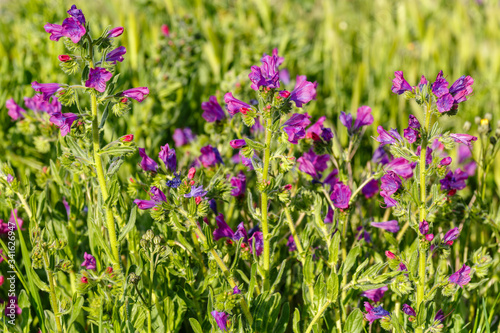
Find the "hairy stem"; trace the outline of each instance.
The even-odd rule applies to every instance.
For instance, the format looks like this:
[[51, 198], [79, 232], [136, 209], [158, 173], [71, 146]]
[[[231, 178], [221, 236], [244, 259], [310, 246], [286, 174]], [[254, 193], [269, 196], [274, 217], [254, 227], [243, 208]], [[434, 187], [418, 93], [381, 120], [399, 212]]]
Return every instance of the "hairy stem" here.
[[289, 224], [290, 231], [293, 237], [300, 258], [302, 263], [304, 263], [303, 253], [304, 251], [301, 244], [300, 239], [297, 234], [294, 223], [289, 210], [287, 206], [284, 209], [288, 224]]
[[55, 318], [57, 330], [57, 332], [63, 332], [61, 322], [59, 311], [57, 303], [56, 290], [56, 286], [55, 284], [53, 271], [49, 268], [50, 259], [44, 256], [44, 262], [47, 275], [49, 281], [50, 295], [50, 301]]
[[323, 315], [323, 314], [331, 303], [331, 301], [327, 301], [318, 311], [314, 318], [312, 320], [305, 333], [309, 333], [312, 332], [313, 328], [313, 327], [316, 323]]
[[[264, 191], [261, 196], [261, 209], [263, 240], [264, 244], [263, 249], [263, 259], [264, 281], [264, 291], [268, 290], [270, 286], [269, 280], [270, 260], [270, 242], [269, 238], [268, 215], [268, 194]], [[266, 124], [266, 128], [265, 141], [266, 147], [264, 153], [264, 163], [262, 179], [263, 183], [267, 185], [269, 169], [270, 159], [270, 150], [272, 134], [270, 127], [271, 127], [271, 119], [267, 119]]]

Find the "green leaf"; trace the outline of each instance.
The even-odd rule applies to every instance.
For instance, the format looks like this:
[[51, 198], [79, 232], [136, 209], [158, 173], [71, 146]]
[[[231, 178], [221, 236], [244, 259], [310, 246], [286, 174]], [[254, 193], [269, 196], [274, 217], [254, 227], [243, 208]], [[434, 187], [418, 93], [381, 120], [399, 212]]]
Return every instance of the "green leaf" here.
[[336, 300], [338, 296], [339, 286], [338, 278], [337, 274], [336, 274], [332, 272], [329, 277], [328, 277], [326, 282], [327, 286], [327, 298], [330, 302], [334, 303]]
[[68, 147], [73, 155], [81, 161], [86, 163], [87, 164], [91, 164], [91, 163], [88, 156], [74, 140], [71, 136], [67, 136], [65, 137]]
[[343, 265], [342, 275], [346, 275], [351, 269], [355, 263], [356, 261], [357, 255], [358, 257], [361, 253], [361, 249], [358, 245], [352, 249], [351, 250], [347, 256], [345, 261]]
[[201, 326], [197, 320], [193, 318], [189, 318], [189, 323], [190, 321], [191, 326], [195, 333], [203, 333], [203, 331]]
[[338, 260], [339, 247], [340, 243], [340, 234], [338, 231], [334, 236], [330, 244], [329, 249], [329, 256], [328, 261], [330, 265], [331, 266], [336, 265]]
[[100, 124], [98, 128], [101, 129], [103, 128], [108, 117], [109, 113], [109, 106], [110, 102], [107, 103], [102, 115]]
[[302, 333], [300, 329], [300, 313], [298, 308], [295, 308], [293, 319], [293, 332], [296, 333]]
[[134, 227], [136, 222], [137, 206], [134, 206], [131, 211], [129, 219], [127, 223], [123, 228], [120, 233], [118, 240], [118, 242], [121, 242], [126, 236]]
[[385, 232], [383, 233], [385, 238], [394, 248], [398, 249], [398, 243], [396, 239], [389, 233]]
[[84, 298], [80, 296], [80, 297], [77, 298], [76, 302], [73, 303], [73, 307], [71, 311], [71, 315], [67, 323], [68, 329], [70, 329], [73, 323], [78, 317], [79, 315], [84, 302]]
[[360, 309], [354, 309], [356, 310], [352, 311], [347, 319], [344, 327], [344, 331], [347, 333], [358, 333], [362, 331], [364, 319], [363, 321], [363, 315]]
[[290, 315], [290, 309], [289, 304], [287, 301], [282, 307], [280, 319], [277, 321], [272, 331], [274, 333], [285, 333], [287, 329]]

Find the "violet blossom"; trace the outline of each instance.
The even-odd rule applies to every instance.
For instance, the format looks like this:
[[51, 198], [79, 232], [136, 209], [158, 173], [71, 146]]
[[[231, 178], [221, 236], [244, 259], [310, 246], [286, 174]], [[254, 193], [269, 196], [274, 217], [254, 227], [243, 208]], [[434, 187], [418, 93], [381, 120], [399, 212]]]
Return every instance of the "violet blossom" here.
[[371, 222], [370, 224], [371, 226], [379, 228], [389, 232], [395, 233], [399, 231], [400, 229], [399, 225], [397, 220], [390, 220], [392, 221], [380, 222]]
[[462, 288], [470, 282], [471, 278], [470, 274], [472, 269], [468, 266], [464, 264], [460, 269], [451, 275], [448, 279], [450, 283], [458, 284]]
[[400, 95], [404, 93], [406, 91], [412, 91], [412, 87], [411, 86], [405, 79], [402, 71], [396, 71], [395, 74], [395, 78], [392, 80], [393, 84], [391, 88], [392, 92], [397, 94]]
[[113, 50], [106, 55], [106, 61], [111, 63], [116, 64], [116, 62], [123, 62], [124, 58], [123, 55], [126, 54], [126, 48], [123, 46], [121, 46]]
[[273, 89], [276, 89], [280, 87], [279, 79], [278, 64], [278, 56], [271, 56], [267, 55], [262, 58], [262, 67], [254, 66], [251, 67], [251, 73], [248, 75], [252, 83], [251, 88], [258, 91], [261, 86]]
[[109, 31], [107, 35], [108, 38], [113, 38], [118, 37], [123, 34], [124, 28], [122, 27], [116, 27], [109, 30]]
[[201, 185], [197, 187], [193, 185], [192, 187], [191, 185], [191, 191], [183, 196], [186, 198], [197, 197], [201, 197], [205, 196], [208, 192], [204, 190], [203, 186]]
[[411, 178], [413, 175], [413, 171], [411, 163], [406, 160], [406, 159], [402, 157], [399, 157], [388, 163], [385, 167], [386, 172], [387, 171], [391, 171], [400, 176], [406, 179]]
[[48, 101], [61, 87], [61, 85], [57, 83], [38, 83], [37, 81], [33, 81], [31, 85], [34, 90], [38, 92], [41, 92], [44, 100]]
[[146, 154], [145, 149], [146, 148], [138, 148], [139, 154], [142, 159], [140, 163], [140, 167], [145, 171], [151, 171], [156, 172], [158, 168], [158, 164]]
[[228, 327], [228, 316], [226, 313], [222, 312], [212, 311], [211, 314], [215, 320], [219, 328], [223, 331], [227, 331]]
[[289, 249], [289, 252], [292, 252], [297, 250], [297, 247], [292, 234], [288, 238], [287, 244], [286, 244]]
[[234, 149], [239, 149], [247, 145], [245, 139], [236, 139], [231, 141], [230, 142], [230, 146]]
[[135, 88], [132, 88], [124, 91], [119, 95], [129, 98], [133, 99], [139, 102], [142, 102], [149, 94], [150, 93], [148, 88], [146, 87], [139, 87]]
[[84, 254], [84, 261], [81, 265], [81, 267], [85, 267], [88, 270], [96, 270], [96, 258], [86, 252]]
[[319, 155], [315, 154], [312, 148], [309, 151], [304, 153], [297, 161], [299, 164], [299, 170], [303, 172], [308, 174], [316, 179], [322, 178], [320, 172], [321, 172], [327, 169], [327, 163], [329, 160], [329, 154]]
[[175, 146], [178, 147], [185, 145], [189, 143], [195, 139], [195, 136], [190, 128], [186, 127], [187, 128], [178, 128], [174, 130], [173, 139], [175, 143]]
[[201, 103], [201, 107], [204, 112], [203, 111], [202, 117], [208, 122], [214, 122], [223, 120], [226, 116], [223, 109], [222, 108], [219, 104], [217, 100], [216, 96], [210, 96], [208, 102], [203, 102]]
[[104, 68], [98, 67], [94, 68], [89, 69], [89, 76], [84, 85], [88, 88], [93, 88], [98, 91], [102, 93], [105, 92], [106, 88], [106, 82], [110, 80], [112, 78], [113, 74]]
[[464, 144], [470, 148], [472, 144], [472, 142], [477, 140], [477, 137], [471, 135], [465, 134], [459, 134], [453, 133], [449, 135], [449, 136], [455, 140], [455, 142]]
[[380, 288], [363, 291], [360, 295], [360, 296], [365, 297], [376, 303], [380, 302], [384, 294], [388, 289], [388, 287], [386, 286], [384, 286]]
[[341, 209], [347, 209], [349, 206], [350, 196], [351, 198], [351, 192], [350, 188], [342, 183], [337, 183], [337, 184], [333, 186], [333, 190], [330, 198], [335, 207]]
[[371, 125], [374, 120], [372, 113], [371, 115], [372, 109], [367, 106], [362, 106], [357, 109], [357, 115], [353, 125], [352, 122], [352, 114], [345, 114], [345, 112], [341, 112], [340, 119], [341, 123], [347, 128], [350, 134], [358, 132], [361, 127]]
[[224, 164], [223, 163], [223, 162], [219, 152], [217, 148], [210, 146], [212, 145], [209, 145], [205, 146], [200, 149], [201, 155], [199, 158], [200, 161], [205, 168], [214, 166], [218, 163]]
[[53, 114], [52, 115], [49, 120], [52, 123], [60, 129], [61, 136], [65, 136], [71, 131], [71, 127], [72, 125], [79, 117], [78, 115], [71, 113], [62, 113], [58, 112]]
[[390, 312], [386, 311], [382, 306], [375, 307], [375, 308], [368, 302], [364, 302], [364, 306], [367, 313], [363, 317], [370, 322], [370, 323], [378, 319], [381, 319], [385, 317], [390, 316]]
[[378, 192], [379, 188], [379, 184], [378, 180], [374, 179], [373, 179], [369, 182], [363, 187], [361, 191], [367, 200], [368, 199], [372, 197]]
[[246, 189], [246, 177], [244, 173], [245, 172], [240, 171], [236, 177], [231, 178], [230, 182], [233, 188], [231, 191], [231, 195], [236, 197], [240, 197], [244, 196]]
[[309, 119], [311, 117], [307, 113], [303, 114], [295, 113], [283, 124], [283, 130], [287, 133], [289, 142], [294, 144], [298, 144], [298, 139], [303, 139], [306, 135], [305, 128], [311, 123]]
[[454, 240], [456, 240], [458, 237], [460, 233], [460, 230], [456, 227], [451, 229], [450, 229], [445, 235], [443, 239], [443, 243], [445, 243], [448, 245], [452, 245]]
[[159, 159], [163, 161], [167, 169], [168, 170], [172, 172], [176, 172], [177, 164], [176, 153], [175, 149], [169, 147], [168, 142], [166, 145], [161, 147], [161, 150], [159, 154]]
[[252, 106], [233, 97], [232, 93], [230, 92], [229, 92], [225, 94], [224, 99], [225, 103], [227, 104], [227, 108], [230, 115], [234, 116], [236, 113], [240, 112], [244, 114], [245, 114], [250, 110], [254, 108]]
[[416, 312], [415, 311], [412, 307], [407, 304], [403, 304], [402, 308], [402, 312], [403, 312], [408, 315], [411, 316], [416, 316]]
[[465, 188], [467, 184], [464, 182], [468, 179], [468, 174], [460, 169], [456, 169], [455, 172], [449, 171], [444, 178], [440, 180], [441, 186], [441, 190], [450, 192], [449, 195], [454, 195], [457, 190], [461, 190]]
[[294, 101], [297, 107], [301, 107], [306, 104], [310, 101], [315, 98], [316, 94], [316, 89], [315, 84], [306, 80], [306, 76], [297, 76], [296, 83], [294, 89], [289, 96], [289, 100]]
[[6, 101], [6, 107], [8, 110], [8, 114], [12, 119], [14, 121], [24, 118], [24, 115], [23, 115], [26, 111], [21, 107], [17, 104], [15, 103], [14, 99], [11, 98]]

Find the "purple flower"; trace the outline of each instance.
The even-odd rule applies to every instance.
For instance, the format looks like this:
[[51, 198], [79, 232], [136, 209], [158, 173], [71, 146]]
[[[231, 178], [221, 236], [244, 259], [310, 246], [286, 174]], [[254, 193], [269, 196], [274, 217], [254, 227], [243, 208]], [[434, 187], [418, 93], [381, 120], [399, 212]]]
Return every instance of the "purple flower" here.
[[295, 102], [297, 107], [301, 107], [306, 104], [310, 101], [315, 98], [316, 94], [315, 84], [306, 80], [306, 76], [297, 76], [296, 84], [294, 88], [289, 97], [290, 100]]
[[204, 112], [203, 111], [202, 117], [208, 122], [214, 122], [223, 120], [226, 117], [224, 111], [218, 102], [216, 96], [210, 96], [208, 102], [203, 102], [201, 103], [201, 107]]
[[123, 55], [126, 54], [126, 48], [123, 46], [121, 46], [117, 48], [108, 53], [106, 57], [106, 61], [111, 63], [116, 64], [117, 60], [119, 62], [123, 62], [124, 58]]
[[140, 167], [145, 171], [151, 171], [156, 172], [158, 168], [158, 164], [145, 153], [145, 148], [138, 148], [140, 157], [142, 157], [142, 159], [140, 163]]
[[31, 98], [27, 97], [24, 98], [25, 103], [26, 107], [36, 112], [45, 112], [50, 115], [61, 112], [61, 104], [56, 98], [52, 97], [52, 101], [49, 101], [50, 98], [45, 100], [42, 94], [37, 94]]
[[175, 149], [172, 148], [171, 149], [167, 143], [166, 145], [161, 147], [161, 150], [159, 154], [159, 158], [163, 161], [167, 169], [171, 171], [172, 172], [176, 172], [177, 162]]
[[414, 116], [410, 114], [408, 124], [410, 128], [416, 129], [420, 129], [421, 127], [421, 126], [417, 118]]
[[289, 142], [294, 144], [298, 144], [298, 139], [303, 139], [306, 135], [305, 127], [307, 127], [310, 123], [310, 117], [307, 113], [303, 114], [294, 113], [283, 125], [284, 126], [283, 130], [287, 133]]
[[152, 186], [150, 190], [150, 195], [152, 200], [156, 202], [156, 203], [165, 202], [167, 201], [165, 195], [161, 190], [154, 186]]
[[434, 94], [439, 98], [449, 93], [448, 87], [448, 83], [444, 77], [443, 76], [443, 71], [441, 70], [438, 74], [436, 78], [436, 80], [432, 85], [431, 89]]
[[352, 116], [349, 112], [349, 114], [347, 114], [343, 111], [342, 111], [339, 117], [339, 119], [343, 125], [347, 128], [347, 129], [350, 134], [352, 127]]
[[471, 279], [470, 273], [472, 269], [468, 266], [464, 264], [459, 270], [452, 274], [449, 278], [449, 282], [457, 284], [461, 287], [462, 287], [469, 283]]
[[125, 97], [133, 99], [139, 102], [142, 102], [149, 94], [149, 89], [146, 87], [137, 87], [139, 88], [134, 88], [126, 90], [121, 93], [121, 96], [125, 96]]
[[79, 116], [75, 114], [71, 113], [60, 113], [60, 112], [52, 115], [49, 120], [52, 123], [56, 126], [60, 128], [60, 130], [61, 136], [65, 136], [71, 131], [71, 127], [73, 123], [77, 120]]
[[403, 312], [408, 315], [411, 316], [416, 316], [416, 312], [415, 311], [412, 307], [407, 304], [403, 304], [402, 308], [402, 312]]
[[228, 112], [233, 116], [234, 115], [239, 112], [245, 114], [250, 110], [254, 108], [252, 106], [237, 99], [233, 97], [232, 92], [227, 92], [224, 97], [224, 100], [227, 105]]
[[450, 134], [450, 137], [454, 139], [455, 141], [456, 142], [461, 143], [469, 147], [471, 147], [472, 142], [477, 140], [477, 137], [471, 135], [465, 134]]
[[385, 317], [390, 315], [390, 312], [389, 312], [385, 310], [380, 306], [374, 308], [369, 302], [364, 302], [364, 306], [367, 313], [364, 315], [365, 319], [369, 321], [370, 323], [378, 319], [381, 319]]
[[458, 237], [460, 233], [460, 230], [456, 227], [451, 229], [445, 234], [445, 235], [443, 239], [443, 243], [445, 243], [449, 245], [452, 245], [454, 240], [456, 240]]
[[447, 166], [451, 164], [452, 160], [452, 158], [448, 156], [448, 157], [443, 158], [440, 162], [440, 165], [445, 166]]
[[258, 257], [259, 256], [262, 254], [264, 245], [263, 240], [263, 233], [259, 231], [253, 234], [250, 239], [251, 248], [250, 249], [251, 253], [253, 253], [253, 249], [255, 248], [255, 253]]
[[187, 127], [182, 129], [178, 128], [174, 130], [173, 139], [175, 143], [175, 146], [178, 147], [185, 145], [194, 140], [195, 137], [190, 128]]
[[166, 181], [166, 185], [171, 188], [178, 188], [181, 184], [181, 179], [180, 179], [178, 174], [175, 174], [175, 177], [171, 180]]
[[372, 124], [374, 120], [372, 113], [371, 115], [372, 110], [370, 107], [366, 106], [361, 106], [361, 107], [357, 109], [357, 115], [352, 130], [354, 132], [358, 131], [362, 126], [367, 126]]
[[472, 155], [470, 147], [466, 145], [458, 145], [457, 153], [458, 159], [458, 163], [461, 164], [465, 162], [468, 159], [472, 157]]
[[217, 203], [215, 199], [210, 199], [209, 202], [209, 206], [214, 213], [214, 214], [218, 214], [217, 205]]
[[453, 96], [454, 100], [454, 103], [457, 104], [467, 100], [467, 96], [471, 94], [473, 90], [472, 85], [474, 82], [473, 78], [469, 76], [462, 76], [458, 79], [457, 79], [449, 89], [449, 93]]
[[248, 242], [248, 235], [245, 227], [243, 222], [241, 222], [238, 226], [236, 231], [234, 234], [233, 239], [234, 241], [238, 241], [239, 239], [243, 238], [245, 242]]
[[11, 174], [7, 174], [6, 179], [8, 183], [13, 183], [11, 182], [15, 179], [14, 178]]
[[410, 162], [408, 162], [405, 158], [401, 157], [399, 157], [388, 163], [385, 167], [386, 171], [391, 171], [400, 176], [406, 179], [411, 178], [413, 175], [413, 170]]
[[386, 205], [385, 209], [386, 208], [393, 207], [397, 205], [398, 203], [395, 199], [391, 198], [386, 192], [382, 191], [381, 190], [380, 194], [383, 198]]
[[62, 202], [65, 208], [67, 215], [68, 220], [70, 219], [71, 209], [71, 208], [65, 197], [64, 196]]
[[144, 210], [150, 209], [156, 206], [157, 202], [156, 202], [152, 200], [143, 200], [138, 199], [134, 200], [134, 202], [138, 207], [139, 209]]
[[440, 97], [439, 97], [436, 103], [438, 111], [441, 113], [447, 112], [451, 110], [454, 104], [454, 100], [451, 94], [446, 94]]
[[81, 265], [81, 267], [85, 267], [88, 270], [96, 270], [96, 260], [92, 255], [85, 252], [84, 255], [84, 261]]
[[378, 137], [374, 138], [377, 141], [383, 146], [387, 144], [394, 144], [397, 140], [401, 140], [401, 137], [398, 132], [394, 129], [393, 129], [388, 132], [381, 126], [378, 126], [377, 131], [379, 135]]
[[367, 200], [368, 199], [372, 197], [377, 193], [379, 189], [378, 180], [374, 179], [373, 179], [365, 185], [362, 189], [361, 191]]
[[43, 99], [47, 101], [52, 97], [54, 93], [58, 91], [61, 87], [62, 86], [57, 83], [38, 83], [37, 81], [33, 81], [35, 82], [32, 82], [32, 87], [35, 91], [40, 92], [42, 92]]
[[321, 133], [321, 138], [326, 142], [330, 142], [333, 138], [333, 133], [331, 129], [329, 128], [323, 128], [322, 132]]
[[[432, 162], [432, 154], [433, 150], [431, 148], [427, 148], [426, 151], [426, 164], [431, 164]], [[420, 156], [421, 150], [421, 146], [418, 146], [416, 151], [416, 155], [419, 156]]]
[[409, 127], [410, 128], [404, 129], [404, 137], [410, 144], [415, 143], [418, 137], [418, 131], [414, 129]]
[[234, 235], [234, 233], [232, 229], [228, 226], [224, 219], [224, 216], [221, 212], [216, 218], [217, 230], [216, 228], [213, 232], [213, 237], [214, 241], [217, 241], [222, 238], [228, 238], [233, 239]]
[[323, 116], [318, 119], [318, 121], [309, 127], [306, 132], [306, 136], [307, 138], [311, 138], [315, 141], [320, 140], [320, 135], [321, 137], [324, 128], [323, 124], [327, 117]]
[[341, 209], [346, 209], [349, 207], [349, 203], [351, 195], [351, 191], [349, 187], [348, 186], [341, 183], [337, 183], [337, 184], [333, 186], [333, 191], [332, 191], [330, 199], [331, 199], [335, 207]]
[[327, 163], [329, 159], [329, 154], [321, 155], [316, 155], [311, 147], [310, 151], [305, 153], [297, 160], [299, 164], [299, 170], [308, 174], [317, 179], [321, 178], [321, 174], [319, 172], [325, 171], [327, 167]]
[[402, 71], [396, 71], [395, 74], [395, 78], [392, 80], [393, 84], [391, 88], [392, 92], [397, 94], [400, 95], [404, 93], [406, 91], [412, 91], [412, 87], [409, 84], [404, 78], [403, 73]]
[[400, 263], [399, 266], [398, 271], [408, 271], [408, 270], [405, 264], [404, 263]]
[[382, 222], [371, 222], [370, 224], [371, 226], [383, 229], [386, 231], [394, 233], [398, 232], [400, 229], [399, 225], [397, 220], [390, 220], [392, 221]]
[[[71, 17], [72, 18], [67, 18], [63, 21], [62, 26], [62, 35], [71, 39], [72, 42], [76, 44], [80, 41], [81, 37], [85, 35], [86, 34], [86, 30], [84, 26], [80, 23], [78, 19]], [[51, 38], [52, 40], [52, 35]]]
[[290, 74], [288, 70], [289, 69], [284, 68], [284, 69], [279, 70], [279, 77], [282, 82], [286, 85], [288, 85], [289, 84], [291, 80], [290, 78]]
[[228, 316], [226, 313], [222, 312], [212, 311], [211, 314], [215, 320], [218, 326], [222, 331], [226, 331], [228, 327]]
[[[22, 310], [18, 305], [18, 300], [16, 296], [9, 296], [8, 299], [7, 303], [5, 306], [5, 315], [10, 317], [10, 315], [15, 314], [13, 315], [18, 316], [22, 314]], [[0, 299], [0, 304], [4, 304], [5, 302], [4, 300]], [[4, 278], [2, 275], [2, 280], [3, 282]]]
[[443, 311], [440, 309], [436, 314], [434, 318], [435, 323], [436, 321], [443, 322], [445, 318]]
[[289, 249], [289, 252], [292, 252], [297, 250], [297, 248], [294, 240], [293, 235], [290, 235], [288, 239], [287, 244], [286, 244]]
[[24, 117], [23, 113], [27, 112], [17, 104], [15, 102], [12, 98], [6, 101], [6, 107], [8, 110], [8, 114], [12, 119], [13, 121], [24, 118]]
[[279, 79], [278, 64], [278, 56], [271, 56], [267, 55], [262, 58], [262, 67], [254, 66], [251, 67], [251, 72], [249, 75], [249, 77], [252, 82], [251, 88], [258, 91], [261, 86], [267, 87], [272, 89], [276, 89], [280, 87]]
[[113, 76], [111, 72], [107, 71], [105, 68], [97, 67], [95, 68], [91, 68], [89, 72], [89, 77], [87, 81], [85, 82], [85, 86], [89, 88], [93, 88], [102, 93], [106, 90], [106, 82], [110, 80]]
[[333, 222], [334, 211], [329, 207], [328, 210], [327, 215], [325, 217], [324, 222], [325, 224], [329, 224]]
[[48, 23], [44, 26], [45, 31], [50, 34], [51, 34], [49, 38], [53, 41], [59, 41], [60, 37], [64, 37], [63, 31], [63, 27], [61, 25]]
[[389, 163], [389, 157], [387, 153], [383, 147], [383, 145], [380, 145], [374, 152], [372, 158], [372, 162], [375, 163], [379, 163], [383, 165]]
[[365, 227], [359, 226], [358, 226], [356, 230], [357, 230], [358, 234], [357, 232], [356, 239], [360, 240], [363, 239], [364, 239], [366, 243], [371, 243], [372, 241], [370, 234], [363, 228]]
[[422, 235], [426, 235], [429, 231], [429, 225], [427, 221], [423, 220], [419, 225], [419, 230]]
[[204, 191], [204, 189], [202, 185], [201, 185], [198, 187], [194, 186], [191, 186], [191, 191], [183, 196], [187, 198], [196, 197], [202, 197], [206, 195], [208, 191]]
[[[276, 66], [279, 67], [284, 61], [284, 57], [282, 57], [278, 56], [278, 49], [276, 48], [274, 48], [272, 52], [272, 56], [273, 56], [277, 57]], [[268, 54], [264, 53], [262, 59], [261, 57], [261, 61], [263, 61], [264, 57], [268, 56], [266, 55]]]
[[233, 289], [233, 294], [241, 294], [241, 291], [236, 285]]
[[72, 5], [72, 6], [67, 12], [69, 15], [76, 19], [83, 25], [85, 25], [86, 22], [85, 17], [81, 10], [79, 9], [77, 9], [76, 5]]
[[218, 163], [223, 163], [222, 159], [217, 148], [210, 146], [212, 145], [208, 145], [206, 146], [205, 146], [200, 149], [201, 155], [199, 158], [200, 161], [205, 168], [214, 166]]
[[116, 27], [110, 30], [109, 31], [107, 37], [109, 38], [113, 38], [118, 37], [123, 34], [124, 28], [122, 27]]
[[440, 180], [441, 186], [441, 190], [444, 190], [453, 191], [452, 194], [453, 194], [457, 191], [455, 190], [460, 190], [464, 189], [466, 186], [465, 180], [466, 181], [468, 177], [468, 174], [460, 169], [456, 169], [454, 173], [451, 171], [448, 172], [444, 178]]
[[230, 142], [230, 146], [234, 149], [239, 149], [247, 145], [245, 139], [236, 139], [231, 141]]
[[476, 172], [477, 165], [475, 161], [470, 161], [469, 163], [465, 164], [463, 168], [465, 172], [466, 172], [469, 177], [471, 177], [475, 175], [475, 170]]
[[241, 170], [238, 175], [235, 177], [231, 178], [231, 184], [233, 188], [231, 191], [231, 195], [236, 197], [240, 197], [244, 196], [246, 189], [246, 177], [245, 175]]
[[380, 302], [384, 294], [388, 289], [388, 287], [387, 286], [383, 286], [383, 287], [376, 289], [367, 290], [363, 292], [362, 292], [360, 296], [365, 297], [376, 303]]

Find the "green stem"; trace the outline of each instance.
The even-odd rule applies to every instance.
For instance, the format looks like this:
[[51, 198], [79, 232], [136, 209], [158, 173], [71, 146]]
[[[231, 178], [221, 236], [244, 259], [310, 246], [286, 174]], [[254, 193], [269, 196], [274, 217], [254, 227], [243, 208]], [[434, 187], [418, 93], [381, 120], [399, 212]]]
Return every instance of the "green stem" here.
[[[235, 281], [232, 277], [229, 270], [223, 261], [217, 253], [212, 247], [210, 251], [215, 260], [232, 288], [237, 287], [237, 285]], [[181, 209], [180, 212], [189, 222], [193, 228], [194, 231], [198, 237], [203, 243], [207, 243], [207, 239], [196, 223], [185, 211]], [[251, 326], [253, 323], [253, 318], [244, 297], [240, 297], [240, 305], [245, 316]]]
[[[427, 211], [426, 202], [426, 167], [427, 139], [431, 116], [428, 105], [424, 110], [425, 124], [424, 132], [422, 134], [422, 139], [420, 157], [419, 168], [420, 172], [419, 176], [420, 180], [420, 197], [419, 218], [419, 222], [425, 220]], [[425, 285], [426, 281], [425, 277], [426, 269], [426, 250], [423, 246], [423, 242], [419, 242], [419, 255], [418, 272], [417, 295], [417, 312], [422, 310], [421, 306], [424, 301], [425, 291]], [[423, 333], [423, 327], [421, 326], [416, 328], [415, 333]]]
[[148, 333], [152, 333], [152, 319], [151, 315], [152, 307], [152, 297], [153, 291], [154, 277], [155, 269], [154, 258], [154, 254], [152, 254], [150, 260], [150, 276], [149, 297], [148, 318]]
[[[269, 280], [270, 260], [270, 242], [269, 238], [268, 215], [268, 197], [267, 192], [263, 191], [261, 197], [261, 216], [264, 247], [263, 248], [263, 261], [264, 281], [264, 285], [263, 287], [264, 291], [268, 290], [270, 286]], [[264, 163], [262, 179], [263, 183], [267, 185], [269, 169], [270, 159], [270, 150], [272, 134], [270, 127], [271, 127], [271, 119], [267, 119], [266, 124], [266, 128], [265, 141], [266, 147], [264, 153]]]
[[327, 301], [318, 311], [314, 318], [312, 320], [305, 333], [310, 333], [313, 329], [313, 327], [316, 323], [322, 316], [323, 314], [331, 303], [331, 301]]
[[372, 175], [366, 179], [356, 190], [351, 196], [349, 204], [351, 206], [354, 201], [354, 200], [359, 193], [370, 181], [374, 179], [374, 176]]
[[289, 224], [290, 231], [293, 237], [301, 262], [304, 263], [304, 259], [303, 254], [304, 251], [301, 244], [299, 236], [297, 234], [294, 223], [293, 221], [289, 210], [287, 206], [284, 209], [288, 224]]
[[49, 267], [49, 259], [44, 256], [44, 262], [47, 275], [49, 281], [50, 295], [50, 301], [52, 309], [54, 313], [56, 323], [57, 331], [62, 333], [63, 332], [61, 324], [59, 310], [57, 305], [56, 288], [54, 281], [54, 276], [52, 271]]

